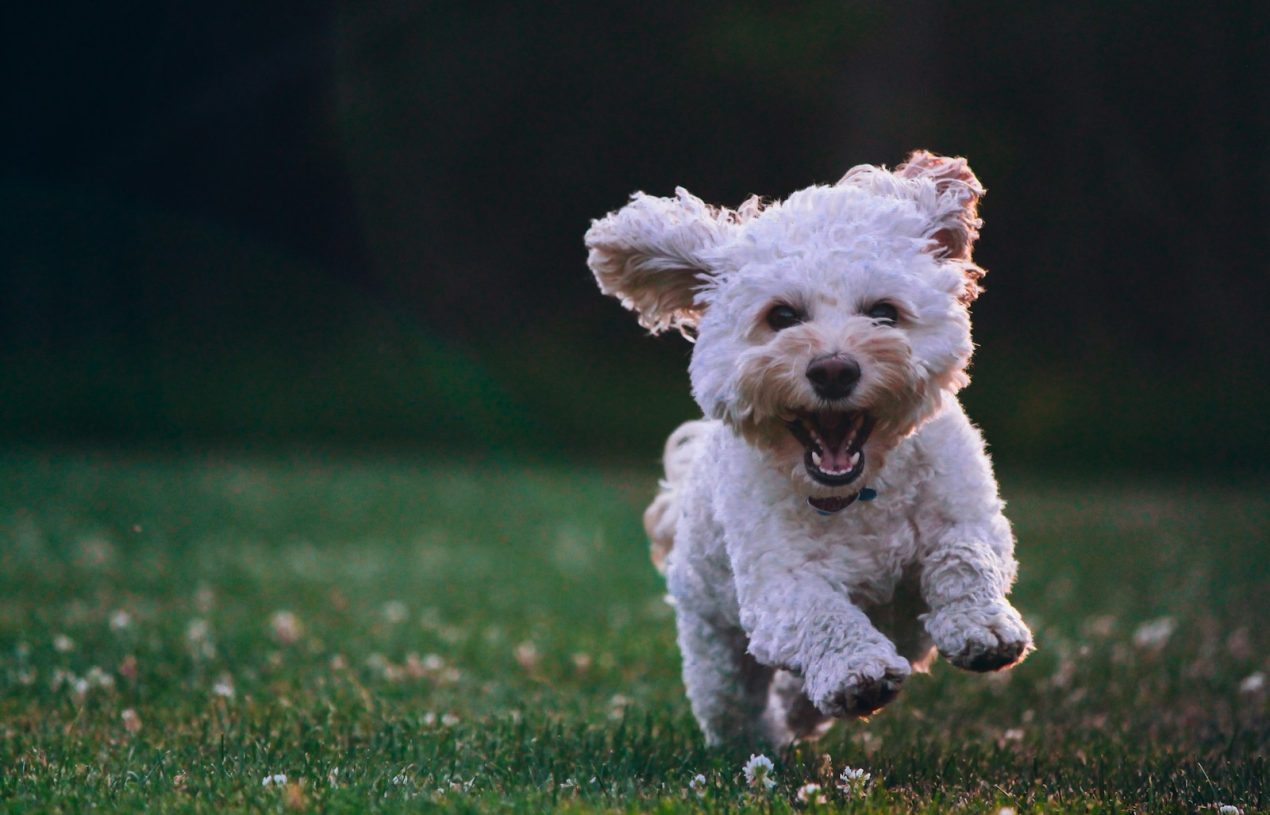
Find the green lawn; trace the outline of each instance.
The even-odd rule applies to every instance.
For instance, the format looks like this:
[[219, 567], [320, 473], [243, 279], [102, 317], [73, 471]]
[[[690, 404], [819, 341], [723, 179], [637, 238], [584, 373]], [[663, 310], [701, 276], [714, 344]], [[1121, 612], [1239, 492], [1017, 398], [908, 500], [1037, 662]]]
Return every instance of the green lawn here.
[[[807, 811], [796, 790], [819, 779], [828, 797], [820, 811], [883, 812], [1215, 812], [1224, 803], [1248, 813], [1270, 809], [1270, 679], [1270, 625], [1270, 503], [1263, 484], [1229, 487], [1004, 480], [1023, 568], [1014, 599], [1036, 630], [1039, 651], [1013, 673], [976, 677], [938, 663], [930, 677], [915, 677], [899, 701], [868, 723], [841, 724], [820, 744], [775, 756], [775, 788], [747, 789], [740, 772], [749, 753], [708, 751], [702, 745], [680, 687], [671, 613], [647, 557], [638, 517], [658, 474], [652, 465], [637, 472], [566, 466], [525, 467], [496, 458], [462, 464], [401, 458], [25, 454], [0, 458], [0, 811], [458, 811]], [[871, 773], [871, 783], [848, 797], [828, 780], [848, 765]], [[701, 796], [688, 786], [697, 773], [706, 777]]]

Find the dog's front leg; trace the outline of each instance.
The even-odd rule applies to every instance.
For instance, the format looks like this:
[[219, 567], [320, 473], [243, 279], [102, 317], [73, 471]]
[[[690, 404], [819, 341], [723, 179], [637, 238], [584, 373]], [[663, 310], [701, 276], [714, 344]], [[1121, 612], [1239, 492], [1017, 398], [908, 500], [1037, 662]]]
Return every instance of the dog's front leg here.
[[[1005, 598], [1015, 573], [1008, 528], [1002, 517], [999, 523], [984, 526], [972, 525], [953, 527], [943, 532], [939, 544], [927, 556], [923, 565], [922, 592], [931, 612], [923, 616], [925, 626], [941, 654], [959, 668], [976, 671], [999, 670], [1020, 661], [1032, 647], [1032, 635], [1018, 612]], [[991, 539], [1005, 534], [1005, 541]]]
[[741, 624], [749, 638], [749, 651], [761, 664], [789, 669], [803, 678], [806, 697], [825, 715], [841, 717], [864, 716], [874, 712], [893, 699], [912, 670], [909, 661], [899, 655], [893, 643], [873, 626], [864, 612], [853, 604], [845, 587], [845, 575], [820, 542], [785, 540], [776, 545], [750, 542], [748, 546], [730, 553], [737, 582]]

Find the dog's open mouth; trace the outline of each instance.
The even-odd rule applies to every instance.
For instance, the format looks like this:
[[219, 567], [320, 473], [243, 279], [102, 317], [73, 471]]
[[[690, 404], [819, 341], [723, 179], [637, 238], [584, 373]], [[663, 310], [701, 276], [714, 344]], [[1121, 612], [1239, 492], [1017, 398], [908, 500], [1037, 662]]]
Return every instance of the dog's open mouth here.
[[809, 475], [817, 482], [827, 486], [844, 486], [859, 478], [865, 466], [863, 447], [874, 425], [874, 419], [862, 412], [825, 410], [813, 412], [800, 412], [787, 424], [791, 432], [805, 447], [804, 464]]

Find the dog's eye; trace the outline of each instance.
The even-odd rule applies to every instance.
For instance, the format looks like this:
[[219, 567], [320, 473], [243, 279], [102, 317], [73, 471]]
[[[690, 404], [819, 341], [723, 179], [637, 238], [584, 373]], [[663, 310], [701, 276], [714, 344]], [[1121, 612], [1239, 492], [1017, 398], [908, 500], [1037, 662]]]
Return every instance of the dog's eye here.
[[894, 325], [898, 319], [898, 310], [892, 305], [885, 302], [880, 302], [870, 307], [866, 314], [873, 319], [887, 325]]
[[770, 309], [766, 316], [767, 324], [776, 332], [803, 322], [803, 315], [797, 310], [789, 305], [781, 304]]

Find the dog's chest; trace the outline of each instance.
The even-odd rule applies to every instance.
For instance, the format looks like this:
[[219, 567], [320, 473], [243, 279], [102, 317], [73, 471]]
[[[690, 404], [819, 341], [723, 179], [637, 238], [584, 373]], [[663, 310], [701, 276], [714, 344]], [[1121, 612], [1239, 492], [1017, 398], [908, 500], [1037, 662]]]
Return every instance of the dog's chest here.
[[824, 559], [833, 573], [856, 601], [866, 604], [877, 604], [889, 602], [905, 573], [919, 558], [920, 543], [917, 530], [911, 519], [911, 510], [894, 495], [890, 501], [883, 495], [870, 502], [857, 502], [834, 516], [807, 518], [800, 524], [812, 543], [812, 556]]

